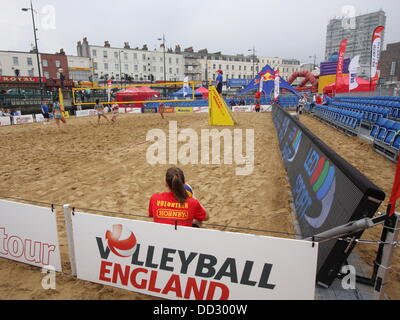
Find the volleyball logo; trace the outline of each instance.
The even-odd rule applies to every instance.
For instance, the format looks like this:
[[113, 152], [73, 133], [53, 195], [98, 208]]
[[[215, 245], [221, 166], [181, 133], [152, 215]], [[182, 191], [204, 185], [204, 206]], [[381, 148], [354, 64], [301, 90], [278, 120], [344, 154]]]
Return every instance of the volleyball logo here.
[[105, 237], [109, 248], [114, 254], [120, 257], [130, 257], [134, 253], [137, 242], [136, 238], [133, 232], [128, 229], [120, 224], [112, 226], [112, 231], [106, 231]]
[[326, 220], [329, 214], [335, 194], [336, 188], [336, 182], [335, 167], [324, 157], [320, 157], [316, 151], [310, 149], [305, 165], [306, 170], [310, 178], [309, 182], [316, 199], [321, 202], [322, 209], [319, 215], [315, 217], [305, 216], [305, 218], [310, 225], [316, 229], [320, 228]]
[[290, 134], [289, 138], [289, 142], [286, 143], [283, 152], [284, 155], [284, 159], [288, 161], [289, 162], [293, 162], [296, 157], [300, 147], [303, 133], [302, 132], [297, 126], [294, 126]]

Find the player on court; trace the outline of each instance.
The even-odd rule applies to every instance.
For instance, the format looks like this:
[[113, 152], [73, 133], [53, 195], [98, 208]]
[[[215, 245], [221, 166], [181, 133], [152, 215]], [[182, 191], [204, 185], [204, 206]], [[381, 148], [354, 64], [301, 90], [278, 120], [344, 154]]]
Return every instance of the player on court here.
[[65, 133], [61, 126], [61, 121], [65, 126], [66, 122], [66, 121], [62, 113], [62, 109], [60, 103], [59, 104], [59, 99], [58, 97], [56, 101], [54, 104], [54, 115], [56, 123], [58, 127], [61, 131]]
[[159, 105], [159, 112], [161, 115], [162, 119], [164, 119], [165, 106], [164, 103], [161, 102]]
[[101, 117], [103, 117], [108, 121], [106, 122], [110, 122], [110, 121], [106, 115], [104, 113], [104, 109], [103, 105], [99, 102], [99, 98], [98, 100], [97, 98], [95, 107], [98, 117], [98, 124], [99, 126]]
[[119, 114], [119, 105], [115, 103], [113, 103], [111, 108], [112, 112], [112, 117], [111, 121], [113, 125], [114, 124]]
[[209, 219], [209, 215], [201, 205], [197, 199], [190, 197], [185, 188], [185, 179], [183, 171], [181, 169], [173, 167], [167, 170], [166, 177], [166, 186], [170, 192], [152, 195], [149, 204], [149, 216], [153, 218], [155, 223], [176, 224], [182, 226], [197, 227], [202, 221], [206, 221]]

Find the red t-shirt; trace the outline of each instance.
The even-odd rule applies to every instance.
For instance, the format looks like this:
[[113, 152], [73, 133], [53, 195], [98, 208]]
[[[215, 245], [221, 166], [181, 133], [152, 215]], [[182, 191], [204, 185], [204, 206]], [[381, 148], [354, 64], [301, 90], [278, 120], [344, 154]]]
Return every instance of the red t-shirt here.
[[[172, 192], [165, 192], [167, 193], [155, 194], [151, 197], [149, 204], [149, 216], [154, 218], [154, 222], [168, 224], [175, 224], [175, 221], [178, 221], [177, 225], [184, 226], [192, 226], [191, 222], [195, 219], [199, 221], [204, 221], [206, 217], [206, 212], [197, 199], [192, 198], [188, 198], [185, 203], [181, 203], [176, 200]], [[169, 219], [171, 220], [164, 220]]]
[[322, 102], [322, 98], [319, 96], [317, 96], [316, 99], [316, 104], [321, 104]]
[[262, 92], [258, 91], [255, 93], [255, 97], [256, 99], [260, 99], [261, 97], [261, 93]]

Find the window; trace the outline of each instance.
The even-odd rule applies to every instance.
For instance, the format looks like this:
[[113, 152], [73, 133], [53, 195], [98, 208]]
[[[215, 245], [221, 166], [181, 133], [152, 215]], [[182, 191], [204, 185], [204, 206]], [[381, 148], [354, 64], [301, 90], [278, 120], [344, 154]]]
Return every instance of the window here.
[[124, 59], [127, 60], [128, 60], [128, 53], [124, 53]]
[[13, 57], [13, 64], [14, 66], [18, 66], [19, 64], [18, 57]]
[[235, 69], [233, 64], [232, 66], [232, 70], [234, 70]]
[[137, 53], [134, 53], [133, 56], [136, 61], [137, 59]]
[[214, 63], [213, 65], [213, 69], [215, 70], [216, 69], [216, 65]]
[[144, 60], [146, 60], [146, 55], [144, 53], [142, 56], [143, 61]]
[[176, 64], [179, 64], [179, 58], [176, 58]]
[[97, 57], [97, 51], [93, 49], [92, 52], [93, 57]]
[[119, 64], [115, 64], [115, 70], [118, 70], [119, 68]]
[[160, 58], [160, 62], [163, 62], [163, 58], [161, 56]]
[[98, 66], [97, 62], [94, 62], [93, 65], [95, 70], [99, 69], [98, 68]]
[[42, 62], [43, 67], [48, 67], [48, 61], [45, 59], [43, 59]]
[[2, 69], [0, 67], [0, 76], [2, 76]]
[[176, 71], [177, 74], [179, 74], [179, 68], [177, 68]]
[[28, 66], [32, 66], [33, 64], [32, 58], [30, 57], [28, 57], [27, 60], [27, 64]]
[[127, 64], [125, 64], [125, 71], [129, 71], [129, 65]]
[[50, 72], [46, 71], [44, 73], [44, 77], [48, 79], [50, 78], [49, 73]]
[[169, 58], [169, 63], [172, 63], [172, 58]]
[[138, 65], [134, 65], [134, 71], [137, 72], [138, 72]]
[[227, 64], [226, 69], [229, 70], [229, 65], [228, 66]]
[[116, 76], [117, 81], [118, 80], [119, 80], [120, 75], [118, 73]]
[[244, 70], [245, 72], [247, 67], [245, 66], [244, 66]]
[[108, 63], [104, 63], [104, 69], [107, 70], [108, 70]]
[[28, 76], [33, 77], [34, 76], [34, 72], [33, 69], [29, 69], [31, 70], [28, 70]]
[[146, 66], [143, 66], [143, 71], [146, 72]]
[[169, 73], [172, 74], [172, 68], [169, 68]]
[[241, 71], [241, 66], [239, 66], [239, 71]]
[[114, 58], [118, 59], [119, 57], [118, 52], [114, 52]]
[[61, 67], [61, 64], [59, 60], [56, 60], [55, 63], [56, 67], [59, 68]]
[[160, 67], [160, 72], [163, 73], [163, 67]]
[[108, 58], [108, 52], [107, 51], [103, 51], [103, 56], [104, 58]]

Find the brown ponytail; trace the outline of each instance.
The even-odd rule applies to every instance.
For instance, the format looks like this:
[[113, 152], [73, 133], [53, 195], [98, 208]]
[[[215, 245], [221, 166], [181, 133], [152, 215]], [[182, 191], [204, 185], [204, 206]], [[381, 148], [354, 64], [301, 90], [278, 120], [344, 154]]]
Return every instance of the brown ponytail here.
[[184, 174], [182, 170], [178, 168], [171, 168], [167, 170], [166, 177], [166, 182], [171, 191], [173, 192], [175, 199], [181, 203], [184, 203], [187, 199], [189, 197], [184, 186], [185, 182], [185, 179]]

